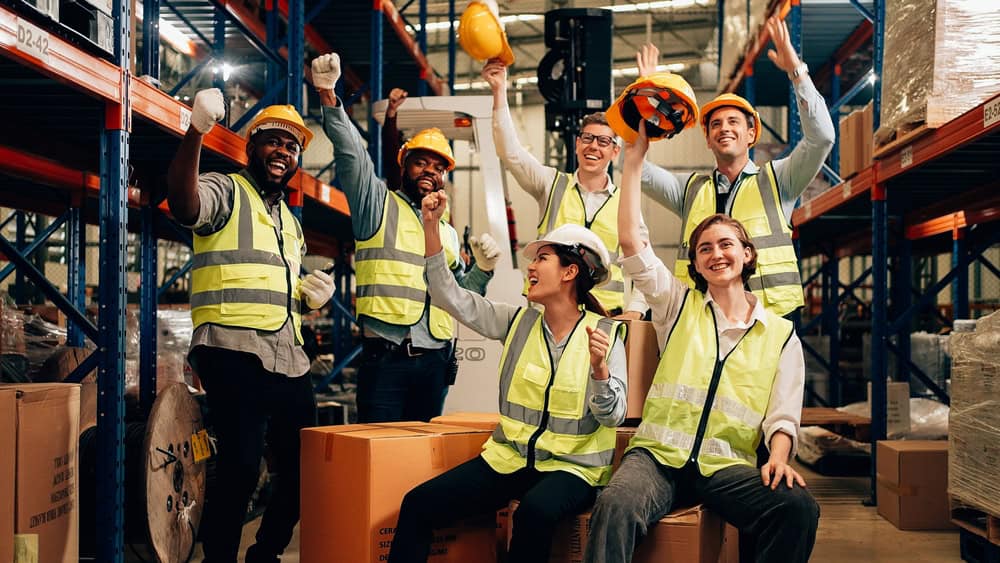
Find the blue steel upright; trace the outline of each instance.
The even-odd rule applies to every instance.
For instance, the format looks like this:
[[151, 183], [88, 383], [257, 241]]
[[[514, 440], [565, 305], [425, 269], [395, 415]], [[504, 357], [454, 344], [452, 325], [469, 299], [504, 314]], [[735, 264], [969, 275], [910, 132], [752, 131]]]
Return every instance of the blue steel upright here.
[[148, 75], [155, 79], [159, 80], [159, 22], [160, 4], [159, 0], [143, 0], [143, 42], [141, 58], [141, 66], [143, 74]]
[[[426, 57], [428, 53], [427, 48], [427, 33], [426, 29], [427, 23], [427, 0], [419, 0], [419, 23], [420, 29], [417, 35], [418, 44], [420, 53]], [[425, 80], [418, 80], [417, 95], [421, 97], [427, 95], [427, 84]]]
[[[213, 33], [213, 63], [215, 66], [213, 69], [213, 87], [217, 88], [225, 94], [225, 85], [224, 74], [222, 68], [224, 61], [226, 26], [226, 15], [221, 7], [216, 6], [214, 10]], [[228, 125], [228, 118], [223, 122]]]
[[448, 16], [451, 28], [449, 35], [448, 46], [448, 81], [449, 95], [454, 95], [454, 91], [456, 70], [456, 41], [455, 39], [457, 30], [455, 24], [456, 19], [455, 0], [449, 0], [449, 9]]
[[304, 115], [303, 91], [304, 77], [303, 69], [304, 59], [304, 29], [305, 21], [304, 0], [288, 0], [288, 23], [287, 36], [288, 40], [287, 67], [287, 103], [293, 106], [300, 114]]
[[[794, 51], [804, 60], [802, 52], [802, 18], [800, 0], [792, 0], [790, 9], [785, 20], [789, 30], [790, 38]], [[788, 113], [788, 138], [789, 148], [795, 147], [802, 138], [801, 121], [797, 105], [794, 84], [789, 80], [788, 90], [789, 94]]]
[[[830, 110], [832, 122], [835, 133], [835, 142], [829, 156], [830, 167], [839, 175], [841, 173], [840, 168], [840, 147], [841, 135], [839, 123], [840, 119], [840, 108]], [[841, 96], [841, 78], [842, 70], [840, 64], [835, 64], [831, 79], [831, 104], [839, 100]]]
[[886, 438], [886, 414], [887, 350], [888, 248], [887, 191], [884, 184], [876, 183], [872, 189], [872, 300], [871, 355], [871, 465], [870, 473], [871, 501], [873, 505], [877, 504], [877, 458], [877, 442]]
[[143, 413], [149, 414], [155, 399], [157, 387], [157, 307], [159, 291], [158, 282], [158, 245], [154, 227], [158, 211], [153, 203], [145, 203], [140, 210], [141, 218], [140, 249], [140, 317], [139, 321], [140, 331], [139, 357], [140, 381], [140, 403]]
[[[83, 197], [80, 202], [76, 202], [68, 211], [65, 240], [65, 253], [67, 264], [67, 283], [68, 293], [67, 297], [77, 310], [84, 311], [86, 304], [86, 257], [83, 251], [86, 244], [86, 226], [81, 217], [82, 213], [81, 206]], [[67, 345], [81, 348], [84, 344], [84, 333], [78, 324], [67, 319]]]
[[107, 103], [104, 130], [101, 136], [101, 175], [99, 220], [100, 224], [100, 262], [98, 354], [97, 447], [96, 490], [97, 506], [96, 523], [97, 560], [103, 563], [122, 563], [124, 559], [123, 515], [124, 507], [124, 399], [126, 287], [125, 280], [127, 217], [127, 196], [129, 131], [129, 102], [130, 26], [129, 1], [114, 0], [115, 63], [122, 69], [121, 103]]
[[[381, 0], [374, 0], [371, 18], [371, 38], [370, 45], [371, 49], [370, 66], [370, 99], [372, 103], [382, 98], [383, 87], [382, 82], [383, 52], [383, 33], [384, 19]], [[368, 119], [368, 147], [374, 170], [375, 175], [381, 177], [382, 173], [381, 142], [380, 126], [374, 116], [374, 112], [370, 111]]]

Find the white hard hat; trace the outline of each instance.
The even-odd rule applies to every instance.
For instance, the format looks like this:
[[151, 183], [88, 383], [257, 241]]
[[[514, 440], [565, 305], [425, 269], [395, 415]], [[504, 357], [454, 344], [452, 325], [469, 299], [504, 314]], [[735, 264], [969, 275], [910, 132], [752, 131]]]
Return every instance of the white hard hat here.
[[557, 245], [567, 247], [577, 251], [590, 270], [589, 275], [593, 279], [595, 287], [601, 286], [609, 280], [610, 276], [609, 268], [610, 264], [610, 257], [608, 249], [600, 238], [592, 231], [580, 225], [572, 224], [566, 224], [554, 229], [542, 238], [528, 244], [523, 251], [523, 255], [529, 260], [533, 260], [541, 247], [549, 245]]

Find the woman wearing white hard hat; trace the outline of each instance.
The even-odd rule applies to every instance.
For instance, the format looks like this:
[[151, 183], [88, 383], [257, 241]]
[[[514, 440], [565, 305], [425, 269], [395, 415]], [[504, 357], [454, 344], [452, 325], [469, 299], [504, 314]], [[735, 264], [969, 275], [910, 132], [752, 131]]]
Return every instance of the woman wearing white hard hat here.
[[[690, 288], [671, 273], [639, 234], [641, 170], [649, 142], [642, 120], [635, 143], [626, 144], [618, 225], [623, 268], [648, 299], [661, 349], [660, 361], [643, 408], [642, 420], [613, 479], [599, 497], [591, 516], [586, 563], [630, 562], [635, 545], [652, 525], [670, 511], [678, 500], [702, 503], [733, 525], [757, 538], [755, 562], [807, 562], [814, 543], [820, 508], [805, 487], [805, 481], [788, 462], [795, 452], [804, 386], [803, 352], [791, 322], [764, 308], [763, 300], [745, 288], [757, 265], [757, 251], [742, 223], [725, 214], [714, 214], [701, 221], [689, 236], [688, 269], [696, 287]], [[755, 452], [762, 439], [770, 451], [769, 461], [758, 470]]]
[[[481, 335], [506, 343], [500, 364], [499, 423], [479, 456], [413, 489], [405, 496], [389, 558], [390, 563], [427, 561], [433, 529], [449, 526], [464, 517], [492, 514], [515, 498], [521, 502], [513, 515], [510, 561], [547, 563], [555, 525], [564, 517], [584, 511], [593, 503], [597, 489], [609, 481], [616, 439], [615, 429], [625, 418], [627, 381], [623, 341], [625, 326], [608, 318], [589, 290], [608, 281], [609, 253], [597, 235], [580, 225], [564, 225], [525, 247], [524, 256], [530, 260], [528, 300], [544, 309], [493, 302], [458, 286], [448, 274], [437, 229], [425, 228], [426, 269], [432, 302]], [[448, 199], [442, 191], [424, 197], [422, 210], [424, 222], [436, 223]]]

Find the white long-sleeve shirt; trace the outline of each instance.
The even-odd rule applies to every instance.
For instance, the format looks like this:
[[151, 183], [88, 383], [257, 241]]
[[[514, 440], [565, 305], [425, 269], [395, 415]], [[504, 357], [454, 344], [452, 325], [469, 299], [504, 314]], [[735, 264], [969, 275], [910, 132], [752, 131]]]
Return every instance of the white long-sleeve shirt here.
[[[548, 203], [549, 194], [558, 170], [552, 167], [544, 166], [519, 143], [509, 108], [506, 104], [493, 112], [493, 135], [498, 157], [524, 191], [536, 199], [539, 206], [539, 218], [543, 217]], [[580, 190], [583, 200], [587, 220], [592, 221], [596, 214], [617, 189], [609, 175], [604, 188], [596, 191]], [[624, 309], [626, 311], [635, 311], [644, 313], [648, 307], [641, 293], [633, 291]], [[648, 239], [648, 231], [644, 223], [639, 226], [643, 237]], [[574, 183], [581, 185], [578, 175], [574, 172]], [[611, 253], [617, 249], [610, 248]]]
[[[622, 259], [621, 263], [624, 271], [632, 277], [636, 290], [644, 293], [652, 311], [652, 320], [656, 332], [661, 353], [665, 349], [667, 335], [679, 316], [688, 286], [680, 282], [653, 252], [651, 246], [647, 245], [638, 254]], [[762, 425], [766, 444], [769, 449], [772, 436], [777, 430], [786, 433], [792, 440], [791, 456], [795, 455], [803, 401], [805, 373], [802, 345], [794, 331], [781, 353], [768, 405]], [[752, 293], [746, 292], [747, 297], [753, 305], [752, 313], [748, 321], [730, 321], [715, 302], [709, 289], [704, 298], [714, 308], [718, 331], [719, 353], [724, 357], [732, 350], [755, 321], [767, 325], [768, 317], [761, 303]]]
[[[781, 204], [786, 220], [790, 221], [797, 200], [820, 170], [835, 141], [835, 132], [831, 116], [822, 95], [817, 91], [807, 74], [795, 86], [796, 101], [801, 118], [803, 138], [793, 149], [788, 157], [772, 161]], [[687, 182], [693, 172], [672, 172], [644, 161], [642, 172], [642, 189], [644, 193], [683, 219], [683, 200]], [[732, 201], [728, 196], [746, 177], [756, 175], [760, 168], [752, 161], [748, 162], [732, 186], [729, 179], [715, 170], [714, 177], [717, 193], [727, 198], [725, 212], [731, 215]]]
[[[447, 312], [460, 322], [487, 338], [504, 341], [515, 316], [523, 307], [489, 300], [475, 292], [460, 287], [448, 267], [442, 251], [426, 259], [426, 272], [431, 302]], [[607, 427], [618, 427], [625, 419], [627, 403], [627, 372], [624, 346], [621, 340], [615, 338], [607, 362], [610, 377], [606, 380], [591, 380], [593, 393], [587, 398], [589, 409], [599, 423]], [[571, 333], [558, 343], [543, 318], [543, 331], [548, 345], [552, 367], [556, 370]]]

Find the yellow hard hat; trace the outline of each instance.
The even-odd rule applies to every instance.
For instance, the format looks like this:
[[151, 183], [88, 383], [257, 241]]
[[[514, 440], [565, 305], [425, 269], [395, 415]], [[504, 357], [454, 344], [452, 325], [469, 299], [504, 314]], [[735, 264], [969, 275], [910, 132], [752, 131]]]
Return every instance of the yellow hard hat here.
[[606, 116], [609, 126], [627, 142], [633, 142], [637, 139], [640, 120], [646, 120], [645, 128], [647, 135], [651, 141], [669, 138], [698, 122], [699, 111], [693, 89], [681, 76], [667, 72], [658, 72], [650, 75], [641, 77], [628, 86], [619, 96], [607, 111]]
[[409, 151], [418, 149], [430, 151], [444, 158], [447, 162], [449, 171], [455, 168], [455, 161], [454, 156], [448, 141], [441, 130], [437, 128], [428, 128], [419, 132], [407, 141], [400, 149], [397, 156], [397, 162], [402, 167]]
[[482, 61], [497, 58], [507, 66], [513, 65], [515, 59], [503, 27], [499, 19], [496, 3], [479, 0], [472, 0], [461, 16], [458, 28], [458, 37], [460, 45], [472, 58]]
[[274, 129], [279, 129], [287, 132], [296, 137], [304, 150], [313, 137], [313, 133], [306, 126], [302, 117], [292, 105], [272, 105], [261, 110], [253, 119], [247, 129], [247, 140], [259, 131]]
[[702, 119], [702, 125], [707, 137], [708, 134], [708, 121], [709, 117], [713, 111], [722, 107], [734, 107], [750, 115], [754, 118], [754, 137], [750, 145], [751, 147], [756, 144], [760, 137], [762, 127], [759, 115], [753, 106], [744, 98], [735, 94], [727, 93], [720, 95], [703, 106], [701, 111]]

